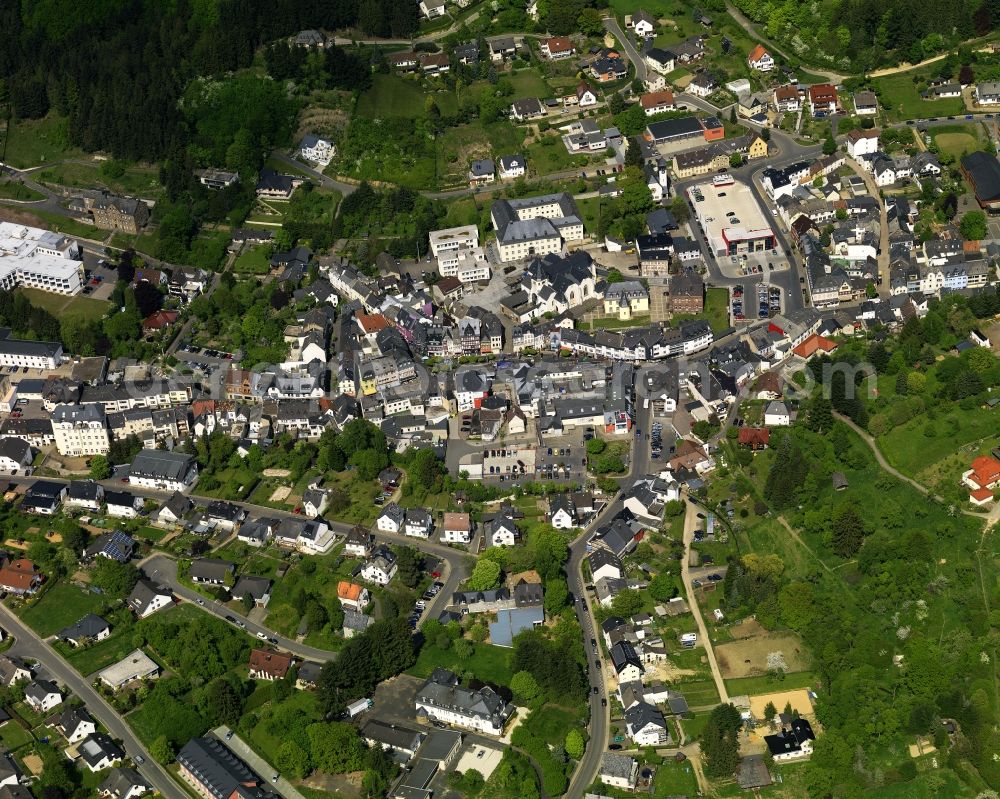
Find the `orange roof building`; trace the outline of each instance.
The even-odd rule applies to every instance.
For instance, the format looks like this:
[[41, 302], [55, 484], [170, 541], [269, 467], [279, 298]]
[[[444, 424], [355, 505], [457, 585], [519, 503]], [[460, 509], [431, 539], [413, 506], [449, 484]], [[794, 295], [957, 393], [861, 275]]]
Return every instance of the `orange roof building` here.
[[825, 337], [814, 333], [792, 350], [794, 354], [805, 359], [808, 359], [819, 353], [823, 354], [832, 352], [838, 348], [837, 343]]
[[253, 649], [250, 656], [249, 665], [250, 676], [256, 679], [275, 680], [284, 678], [292, 664], [292, 659], [291, 655], [273, 650]]
[[153, 330], [161, 330], [174, 324], [179, 317], [179, 312], [172, 310], [158, 310], [144, 319], [142, 325], [143, 329], [148, 331]]
[[356, 314], [355, 318], [366, 335], [373, 335], [391, 326], [390, 320], [382, 314]]
[[369, 603], [369, 595], [368, 590], [357, 584], [346, 581], [339, 581], [337, 590], [338, 594], [338, 599], [343, 606], [359, 610]]

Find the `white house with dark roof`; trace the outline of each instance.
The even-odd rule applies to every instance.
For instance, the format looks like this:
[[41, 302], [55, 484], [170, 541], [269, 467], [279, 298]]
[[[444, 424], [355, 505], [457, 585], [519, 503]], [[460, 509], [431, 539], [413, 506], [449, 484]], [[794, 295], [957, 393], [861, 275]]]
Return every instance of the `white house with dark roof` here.
[[522, 177], [526, 174], [526, 160], [523, 154], [503, 155], [499, 160], [499, 175], [501, 179], [510, 180]]
[[12, 436], [0, 439], [0, 473], [15, 475], [30, 476], [34, 456], [30, 444], [24, 439]]
[[661, 711], [655, 706], [644, 701], [636, 704], [624, 712], [624, 716], [629, 737], [640, 747], [649, 746], [659, 746], [668, 743], [670, 738], [666, 721]]
[[37, 713], [45, 713], [62, 703], [64, 698], [60, 690], [56, 684], [48, 680], [41, 679], [30, 683], [24, 689], [26, 703]]
[[127, 606], [140, 618], [144, 618], [161, 609], [172, 605], [173, 597], [169, 589], [162, 587], [145, 578], [140, 578], [126, 601]]
[[85, 707], [73, 707], [65, 709], [60, 715], [56, 727], [71, 745], [96, 732], [97, 727], [96, 723]]
[[631, 757], [613, 752], [607, 752], [602, 755], [599, 775], [602, 783], [625, 790], [634, 790], [637, 784], [638, 772], [638, 762]]
[[330, 141], [312, 134], [306, 134], [301, 141], [299, 145], [299, 155], [304, 159], [312, 163], [326, 167], [336, 155], [337, 150], [335, 145]]
[[437, 668], [417, 692], [415, 700], [416, 715], [489, 735], [502, 735], [505, 725], [516, 709], [488, 686], [472, 689], [461, 686], [457, 676], [448, 670]]

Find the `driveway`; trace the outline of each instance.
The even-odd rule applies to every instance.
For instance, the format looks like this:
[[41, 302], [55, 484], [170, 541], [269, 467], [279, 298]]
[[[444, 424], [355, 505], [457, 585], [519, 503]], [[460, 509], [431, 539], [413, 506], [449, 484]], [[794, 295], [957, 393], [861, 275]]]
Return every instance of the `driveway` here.
[[712, 675], [720, 697], [720, 703], [725, 705], [729, 700], [727, 690], [717, 662], [713, 646], [699, 606], [692, 582], [693, 578], [689, 568], [690, 552], [695, 530], [699, 528], [698, 507], [692, 502], [687, 499], [684, 532], [684, 542], [685, 550], [682, 562], [682, 578], [688, 603], [698, 628], [700, 640], [704, 647]]
[[617, 21], [614, 17], [606, 17], [602, 21], [607, 31], [611, 33], [619, 42], [624, 50], [626, 55], [632, 62], [635, 68], [635, 77], [642, 81], [646, 80], [647, 70], [643, 59], [630, 39], [622, 30]]

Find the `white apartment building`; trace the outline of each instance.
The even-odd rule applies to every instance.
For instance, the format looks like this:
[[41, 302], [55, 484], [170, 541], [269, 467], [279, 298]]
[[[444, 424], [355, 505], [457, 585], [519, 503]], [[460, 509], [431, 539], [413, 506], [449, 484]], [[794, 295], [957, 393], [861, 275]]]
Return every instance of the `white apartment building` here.
[[463, 226], [433, 231], [429, 232], [429, 243], [432, 255], [436, 258], [441, 258], [443, 253], [449, 253], [464, 249], [476, 249], [479, 245], [479, 234], [477, 225]]
[[495, 201], [491, 208], [491, 219], [497, 234], [497, 248], [501, 261], [508, 262], [562, 251], [564, 242], [582, 240], [584, 233], [582, 218], [571, 195], [563, 193], [536, 197]]
[[9, 291], [19, 286], [23, 286], [60, 294], [71, 295], [79, 293], [83, 287], [84, 270], [80, 246], [76, 241], [54, 232], [7, 222], [0, 222], [0, 289]]
[[456, 277], [462, 283], [470, 283], [490, 279], [491, 271], [482, 247], [467, 248], [463, 247], [458, 249], [445, 251], [438, 257], [438, 268], [442, 277]]
[[0, 330], [0, 367], [9, 367], [37, 369], [41, 370], [58, 368], [64, 360], [63, 355], [62, 344], [55, 342], [44, 342], [5, 338], [4, 334], [9, 334], [9, 330]]
[[99, 405], [59, 405], [52, 411], [52, 425], [57, 449], [60, 454], [72, 457], [82, 457], [107, 454], [111, 448], [104, 410]]

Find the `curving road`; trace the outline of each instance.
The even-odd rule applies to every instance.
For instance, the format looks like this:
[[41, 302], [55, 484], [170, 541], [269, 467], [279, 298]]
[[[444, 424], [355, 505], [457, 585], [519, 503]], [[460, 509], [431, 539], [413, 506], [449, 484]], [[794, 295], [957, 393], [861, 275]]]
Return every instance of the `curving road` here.
[[647, 69], [644, 60], [630, 39], [622, 30], [615, 17], [610, 16], [602, 19], [605, 29], [615, 37], [621, 44], [628, 58], [633, 64], [635, 68], [635, 77], [644, 82], [647, 74]]
[[40, 662], [51, 677], [82, 700], [92, 714], [110, 733], [113, 738], [121, 741], [127, 754], [134, 759], [138, 755], [144, 758], [145, 762], [135, 767], [164, 799], [191, 799], [186, 791], [151, 756], [117, 711], [51, 647], [4, 605], [0, 604], [0, 615], [3, 619], [3, 626], [15, 638], [19, 655]]

